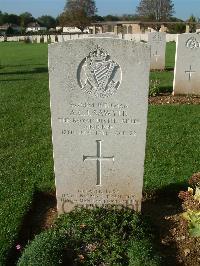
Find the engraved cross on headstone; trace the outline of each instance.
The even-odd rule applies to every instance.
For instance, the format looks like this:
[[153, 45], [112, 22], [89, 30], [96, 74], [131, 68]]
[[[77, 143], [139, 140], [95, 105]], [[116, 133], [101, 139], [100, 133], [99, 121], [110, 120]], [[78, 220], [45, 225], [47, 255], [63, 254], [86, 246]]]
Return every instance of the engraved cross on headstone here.
[[114, 156], [108, 157], [103, 157], [102, 154], [102, 146], [101, 148], [102, 141], [100, 140], [96, 140], [97, 144], [97, 156], [87, 156], [83, 155], [83, 161], [89, 161], [87, 160], [93, 161], [97, 161], [97, 184], [95, 185], [100, 186], [101, 186], [102, 170], [102, 161], [111, 161], [111, 159], [114, 163]]
[[185, 74], [189, 74], [188, 80], [190, 81], [192, 77], [192, 74], [197, 72], [192, 70], [192, 66], [190, 64], [190, 69], [186, 71], [185, 70]]
[[157, 54], [159, 53], [158, 52], [157, 50], [153, 56], [156, 58], [156, 62], [157, 62], [159, 57], [161, 56]]

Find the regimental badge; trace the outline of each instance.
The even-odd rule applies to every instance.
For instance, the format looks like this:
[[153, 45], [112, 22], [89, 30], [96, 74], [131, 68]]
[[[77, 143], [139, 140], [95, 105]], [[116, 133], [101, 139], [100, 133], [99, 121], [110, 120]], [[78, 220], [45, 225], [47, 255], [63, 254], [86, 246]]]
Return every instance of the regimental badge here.
[[121, 81], [121, 69], [118, 63], [114, 62], [106, 51], [98, 46], [81, 62], [81, 63], [78, 69], [78, 79], [81, 89], [86, 92], [96, 97], [104, 98], [112, 95], [118, 91]]
[[189, 38], [186, 42], [186, 47], [191, 49], [200, 48], [200, 44], [195, 37], [193, 37]]

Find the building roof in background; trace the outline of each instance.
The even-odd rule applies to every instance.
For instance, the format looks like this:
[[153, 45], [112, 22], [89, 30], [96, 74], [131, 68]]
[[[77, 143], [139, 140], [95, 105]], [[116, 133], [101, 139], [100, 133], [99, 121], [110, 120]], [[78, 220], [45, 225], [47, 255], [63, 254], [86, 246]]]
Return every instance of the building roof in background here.
[[37, 22], [32, 22], [28, 24], [28, 27], [41, 27], [41, 25]]

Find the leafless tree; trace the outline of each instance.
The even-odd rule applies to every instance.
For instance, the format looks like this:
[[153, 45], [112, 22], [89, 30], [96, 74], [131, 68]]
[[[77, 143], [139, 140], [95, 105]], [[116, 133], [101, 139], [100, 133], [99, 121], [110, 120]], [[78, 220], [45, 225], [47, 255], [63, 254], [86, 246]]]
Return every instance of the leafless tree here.
[[88, 26], [92, 23], [91, 22], [97, 11], [96, 5], [94, 0], [67, 0], [64, 10], [64, 12], [60, 15], [59, 20], [61, 26], [75, 26], [81, 30], [82, 31]]
[[159, 21], [169, 20], [172, 16], [174, 13], [174, 5], [172, 1], [173, 0], [141, 0], [138, 7], [137, 8], [137, 13], [138, 15], [152, 20]]

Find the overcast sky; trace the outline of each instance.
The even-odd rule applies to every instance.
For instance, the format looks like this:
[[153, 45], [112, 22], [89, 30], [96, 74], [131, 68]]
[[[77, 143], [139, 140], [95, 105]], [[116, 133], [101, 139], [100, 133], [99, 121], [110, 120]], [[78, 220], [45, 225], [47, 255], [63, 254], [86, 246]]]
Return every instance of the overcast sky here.
[[[34, 17], [37, 17], [46, 14], [51, 15], [56, 17], [60, 13], [61, 13], [64, 7], [66, 0], [0, 0], [0, 10], [3, 12], [14, 13], [19, 14], [26, 11], [32, 13]], [[135, 13], [135, 9], [140, 1], [138, 0], [96, 0], [96, 5], [98, 9], [98, 15], [116, 14], [120, 15], [125, 14], [131, 14]], [[200, 17], [200, 0], [174, 0], [175, 8], [176, 13], [175, 16], [183, 19], [187, 19], [191, 14], [193, 14], [198, 17]]]

